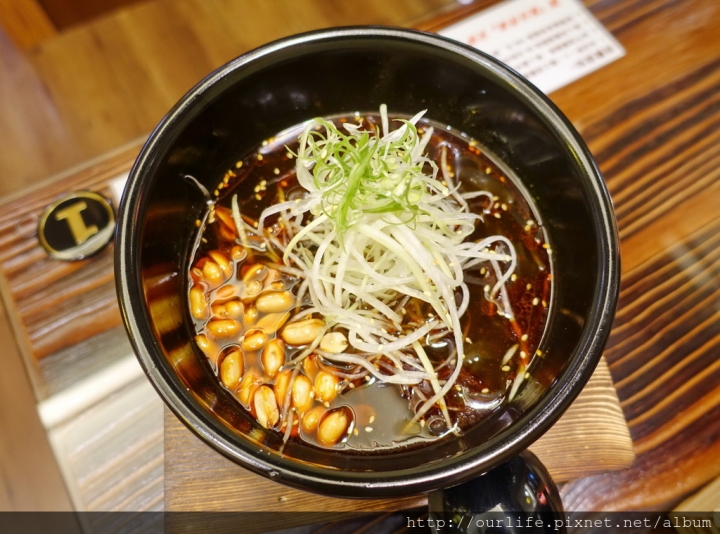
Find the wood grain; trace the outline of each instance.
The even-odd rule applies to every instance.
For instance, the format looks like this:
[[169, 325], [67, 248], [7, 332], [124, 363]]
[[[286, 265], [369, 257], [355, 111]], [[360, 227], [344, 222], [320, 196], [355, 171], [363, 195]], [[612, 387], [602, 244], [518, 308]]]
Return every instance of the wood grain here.
[[73, 26], [84, 23], [94, 18], [110, 13], [114, 10], [136, 3], [141, 0], [104, 0], [100, 1], [94, 0], [37, 0], [49, 18], [57, 29], [61, 31]]
[[23, 366], [23, 360], [13, 342], [5, 308], [0, 303], [0, 338], [3, 342], [0, 357], [2, 368], [0, 378], [0, 511], [44, 511], [49, 510], [68, 511], [72, 510], [71, 500], [65, 487], [63, 478], [52, 451], [48, 437], [35, 408], [35, 401], [28, 377]]
[[[618, 210], [623, 254], [623, 295], [607, 358], [640, 453], [631, 469], [583, 479], [566, 484], [563, 494], [568, 508], [598, 510], [668, 508], [720, 474], [720, 411], [718, 402], [716, 309], [718, 280], [716, 254], [706, 245], [718, 230], [718, 157], [720, 31], [720, 4], [715, 0], [584, 0], [592, 12], [626, 48], [627, 56], [550, 95], [587, 140], [604, 174]], [[328, 4], [310, 0], [239, 3], [225, 0], [175, 2], [154, 0], [67, 32], [25, 56], [0, 33], [0, 142], [0, 194], [18, 190], [41, 178], [145, 134], [190, 85], [222, 62], [260, 43], [295, 31], [339, 24], [372, 22], [407, 25], [424, 18], [423, 28], [436, 29], [465, 14], [498, 2], [482, 0], [451, 13], [452, 1], [365, 2], [360, 10], [349, 0]], [[20, 241], [15, 243], [17, 253], [27, 254]], [[26, 281], [25, 291], [33, 292], [32, 280]], [[31, 347], [26, 333], [20, 344]], [[443, 10], [440, 18], [428, 17]]]
[[20, 2], [13, 0], [0, 0], [0, 26], [15, 43], [19, 47], [25, 49], [34, 47], [51, 38], [57, 34], [57, 28], [38, 1], [34, 0], [24, 0]]
[[[236, 465], [211, 449], [192, 433], [167, 409], [165, 423], [165, 511], [379, 511], [404, 509], [426, 503], [424, 496], [393, 500], [355, 500], [324, 497], [288, 488], [254, 474]], [[601, 360], [592, 378], [573, 404], [555, 425], [529, 449], [538, 456], [558, 482], [629, 466], [634, 460], [633, 447], [606, 363]]]
[[48, 386], [37, 360], [88, 340], [121, 324], [121, 320], [115, 292], [111, 246], [90, 259], [78, 262], [66, 262], [53, 259], [41, 247], [36, 235], [37, 221], [46, 206], [66, 192], [83, 189], [94, 190], [111, 198], [108, 181], [130, 168], [140, 147], [136, 144], [96, 163], [92, 162], [81, 169], [75, 169], [53, 179], [48, 184], [40, 184], [19, 196], [6, 198], [0, 205], [0, 284], [16, 338], [28, 364], [39, 401], [48, 395]]
[[[0, 196], [10, 193], [147, 134], [182, 95], [211, 71], [238, 55], [276, 38], [323, 27], [357, 24], [379, 24], [405, 26], [449, 6], [455, 5], [454, 0], [367, 0], [359, 4], [353, 0], [183, 0], [147, 0], [69, 29], [46, 41], [40, 47], [22, 52], [0, 31], [0, 142]], [[11, 5], [28, 3], [12, 0], [0, 0]]]
[[[137, 152], [136, 145], [84, 167], [73, 171], [6, 201], [0, 208], [0, 275], [4, 276], [5, 297], [18, 310], [14, 320], [18, 338], [24, 334], [29, 360], [42, 359], [37, 378], [40, 391], [47, 395], [71, 384], [66, 367], [71, 367], [75, 380], [103, 365], [116, 353], [125, 351], [127, 344], [116, 339], [119, 314], [114, 296], [111, 249], [82, 262], [69, 263], [53, 260], [41, 251], [32, 230], [43, 207], [59, 194], [77, 189], [91, 189], [108, 194], [108, 181], [129, 168]], [[166, 419], [165, 458], [166, 509], [256, 510], [277, 498], [290, 511], [308, 510], [308, 504], [320, 502], [303, 492], [292, 492], [243, 470], [209, 449], [172, 418]], [[559, 481], [602, 471], [627, 467], [634, 459], [633, 449], [606, 363], [601, 361], [592, 379], [578, 400], [533, 450], [549, 467]], [[83, 477], [78, 475], [86, 463], [68, 452], [66, 469], [72, 478], [87, 479], [104, 491], [94, 490], [80, 483], [74, 499], [90, 508], [106, 508], [120, 498], [103, 486], [97, 475]], [[322, 506], [332, 511], [401, 509], [423, 503], [422, 498], [370, 503], [363, 501], [331, 499]], [[82, 421], [69, 423], [51, 433], [57, 448], [72, 452], [83, 444], [70, 446], [72, 433], [88, 425]], [[105, 302], [110, 321], [98, 312], [97, 301]], [[251, 492], [243, 501], [242, 486], [262, 489]], [[51, 324], [53, 336], [42, 343], [37, 342], [48, 330]], [[215, 492], [212, 507], [208, 508], [207, 492]], [[20, 225], [12, 223], [22, 213], [26, 219]], [[94, 350], [112, 344], [98, 355]], [[102, 468], [106, 479], [113, 474]], [[85, 323], [84, 317], [92, 317], [92, 323]]]

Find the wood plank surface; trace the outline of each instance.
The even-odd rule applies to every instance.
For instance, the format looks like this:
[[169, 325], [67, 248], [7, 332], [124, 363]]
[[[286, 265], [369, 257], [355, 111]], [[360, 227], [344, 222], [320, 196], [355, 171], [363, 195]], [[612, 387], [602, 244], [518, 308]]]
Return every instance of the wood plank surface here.
[[[720, 474], [720, 323], [717, 311], [720, 271], [716, 237], [720, 230], [720, 33], [720, 3], [713, 0], [586, 0], [586, 6], [626, 49], [627, 56], [551, 94], [552, 100], [566, 113], [588, 144], [600, 166], [616, 206], [622, 250], [622, 289], [618, 313], [605, 354], [639, 455], [630, 469], [583, 478], [565, 485], [562, 492], [566, 510], [667, 510]], [[426, 23], [428, 29], [438, 29], [454, 18], [450, 16]], [[462, 16], [475, 9], [471, 6], [463, 8]]]
[[140, 148], [136, 143], [96, 162], [91, 162], [81, 169], [76, 169], [0, 202], [0, 284], [16, 339], [25, 357], [35, 387], [37, 400], [45, 399], [53, 388], [46, 380], [54, 371], [46, 366], [44, 372], [37, 360], [72, 347], [74, 351], [80, 351], [82, 343], [90, 343], [93, 337], [121, 325], [121, 319], [116, 297], [113, 272], [113, 249], [112, 244], [97, 255], [83, 261], [69, 262], [52, 259], [40, 246], [36, 232], [39, 217], [47, 205], [66, 192], [85, 189], [96, 191], [111, 199], [109, 180], [129, 170]]
[[[720, 3], [715, 0], [584, 0], [585, 4], [625, 47], [627, 56], [553, 93], [551, 97], [584, 136], [602, 169], [616, 204], [622, 240], [623, 281], [621, 303], [606, 355], [639, 454], [631, 469], [586, 477], [564, 485], [565, 508], [581, 510], [668, 509], [720, 474], [720, 391], [717, 306], [719, 281], [716, 235], [718, 231], [720, 136]], [[254, 2], [153, 0], [67, 33], [28, 55], [21, 54], [0, 33], [0, 142], [0, 194], [24, 188], [40, 178], [146, 134], [168, 108], [205, 73], [246, 49], [288, 33], [336, 24], [373, 22], [408, 25], [424, 17], [424, 28], [435, 29], [497, 1], [479, 0], [466, 7], [439, 0], [364, 3], [361, 11], [349, 0], [329, 4], [311, 0]], [[428, 17], [452, 5], [459, 9], [436, 18]], [[32, 348], [28, 334], [18, 330], [25, 348]], [[31, 223], [14, 222], [20, 230], [31, 232]], [[33, 292], [32, 281], [27, 280], [24, 291]], [[28, 252], [17, 242], [19, 255]]]
[[[353, 0], [146, 0], [61, 32], [35, 49], [22, 51], [0, 30], [0, 146], [0, 197], [146, 135], [181, 96], [211, 71], [233, 58], [268, 41], [296, 33], [325, 27], [358, 24], [378, 24], [407, 26], [442, 9], [456, 5], [454, 0], [366, 0], [360, 4]], [[15, 7], [26, 2], [0, 0]]]
[[[165, 511], [277, 511], [294, 512], [381, 511], [406, 509], [427, 503], [424, 496], [387, 500], [361, 500], [324, 497], [293, 489], [266, 479], [239, 466], [217, 453], [188, 430], [170, 411], [166, 409], [165, 422]], [[540, 458], [556, 481], [560, 482], [609, 470], [626, 468], [635, 459], [626, 424], [605, 361], [601, 360], [593, 376], [578, 398], [556, 424], [529, 449]]]
[[[37, 218], [43, 207], [59, 194], [77, 189], [91, 189], [109, 195], [108, 181], [128, 170], [137, 152], [137, 146], [133, 146], [6, 200], [0, 207], [0, 273], [5, 279], [5, 297], [17, 310], [14, 321], [18, 337], [25, 335], [29, 359], [42, 358], [38, 379], [40, 392], [53, 393], [72, 383], [61, 375], [71, 365], [75, 378], [81, 377], [83, 367], [97, 368], [86, 362], [95, 361], [102, 366], [109, 362], [118, 343], [113, 337], [120, 319], [114, 296], [112, 264], [108, 259], [111, 249], [82, 262], [67, 263], [51, 259], [41, 250], [33, 233], [24, 229], [35, 227]], [[307, 509], [308, 504], [319, 502], [317, 497], [298, 491], [292, 491], [245, 471], [208, 448], [171, 416], [166, 421], [165, 446], [165, 505], [167, 510], [257, 510], [276, 497], [287, 509], [295, 511]], [[606, 363], [601, 361], [591, 381], [571, 409], [533, 449], [548, 466], [559, 481], [629, 466], [634, 458], [633, 448]], [[332, 511], [401, 509], [424, 503], [423, 498], [413, 497], [408, 499], [377, 502], [330, 499], [326, 504]], [[73, 430], [87, 425], [80, 421], [69, 423], [51, 433], [57, 446], [65, 452], [79, 448], [71, 438]], [[80, 483], [75, 500], [93, 506], [110, 501], [107, 490], [98, 497]], [[48, 323], [53, 325], [57, 349], [50, 354], [46, 344], [34, 343]], [[77, 474], [89, 468], [75, 455], [67, 453], [69, 475], [84, 480]], [[98, 320], [96, 298], [85, 298], [98, 294], [108, 302], [112, 320]], [[28, 276], [23, 268], [31, 263], [35, 273], [44, 273], [39, 281]], [[29, 221], [20, 225], [12, 224], [21, 212]], [[82, 321], [85, 315], [94, 317], [90, 326]], [[247, 487], [262, 488], [252, 492], [242, 492]], [[124, 354], [126, 342], [117, 349]], [[93, 484], [102, 485], [94, 475]], [[96, 352], [104, 345], [103, 355]]]

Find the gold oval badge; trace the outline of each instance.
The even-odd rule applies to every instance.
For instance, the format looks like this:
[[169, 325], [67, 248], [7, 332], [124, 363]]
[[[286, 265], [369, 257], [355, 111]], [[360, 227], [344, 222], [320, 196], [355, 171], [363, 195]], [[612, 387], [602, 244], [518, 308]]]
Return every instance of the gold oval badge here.
[[39, 220], [38, 237], [42, 246], [53, 258], [70, 261], [83, 259], [99, 251], [109, 243], [113, 236], [115, 227], [115, 218], [113, 208], [109, 201], [97, 193], [86, 191], [69, 193], [46, 208]]

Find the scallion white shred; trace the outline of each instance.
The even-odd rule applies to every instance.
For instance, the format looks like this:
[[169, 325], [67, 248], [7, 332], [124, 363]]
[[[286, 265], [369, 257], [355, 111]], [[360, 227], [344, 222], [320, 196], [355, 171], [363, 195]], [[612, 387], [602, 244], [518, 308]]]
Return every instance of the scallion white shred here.
[[[416, 421], [437, 403], [449, 428], [453, 427], [443, 398], [454, 385], [464, 362], [464, 341], [460, 321], [468, 306], [469, 292], [462, 272], [483, 263], [495, 272], [497, 283], [485, 294], [509, 318], [513, 317], [505, 286], [516, 265], [516, 252], [508, 239], [502, 236], [487, 237], [477, 242], [467, 241], [482, 215], [470, 212], [466, 199], [493, 195], [484, 191], [459, 194], [461, 176], [451, 177], [447, 170], [447, 155], [443, 148], [441, 180], [435, 163], [423, 154], [434, 130], [428, 126], [420, 137], [416, 125], [425, 112], [419, 113], [391, 132], [385, 105], [380, 108], [382, 131], [365, 130], [355, 124], [343, 123], [344, 133], [333, 123], [319, 117], [308, 123], [300, 137], [296, 161], [297, 182], [308, 192], [303, 199], [283, 202], [263, 211], [256, 230], [242, 222], [235, 197], [232, 212], [242, 240], [247, 242], [246, 231], [267, 238], [269, 245], [281, 250], [286, 269], [303, 280], [300, 288], [308, 293], [313, 305], [299, 316], [316, 313], [324, 317], [328, 331], [336, 327], [347, 330], [351, 352], [324, 355], [329, 360], [359, 366], [381, 381], [402, 384], [417, 384], [427, 379], [434, 392], [416, 411]], [[422, 343], [437, 331], [452, 332], [457, 352], [453, 371], [443, 384], [425, 353]], [[422, 325], [409, 325], [407, 317], [398, 312], [412, 298], [428, 303], [436, 316]], [[279, 215], [291, 239], [283, 243], [263, 227], [272, 215]], [[383, 373], [369, 359], [382, 355], [395, 364], [383, 367]], [[518, 379], [511, 394], [517, 393]]]

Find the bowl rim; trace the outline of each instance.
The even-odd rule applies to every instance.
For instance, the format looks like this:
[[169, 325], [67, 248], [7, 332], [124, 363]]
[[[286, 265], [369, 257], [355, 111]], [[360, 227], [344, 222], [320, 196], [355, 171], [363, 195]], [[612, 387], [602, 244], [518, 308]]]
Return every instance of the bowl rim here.
[[[416, 494], [463, 482], [488, 470], [526, 448], [550, 428], [577, 396], [594, 371], [608, 337], [618, 298], [620, 273], [619, 240], [610, 195], [591, 153], [571, 123], [547, 97], [517, 72], [481, 51], [445, 37], [416, 30], [379, 26], [351, 26], [308, 32], [284, 38], [251, 50], [217, 69], [197, 84], [173, 107], [152, 132], [131, 170], [118, 212], [115, 248], [115, 277], [122, 318], [135, 353], [147, 376], [166, 404], [187, 427], [221, 454], [259, 474], [298, 488], [338, 496], [372, 498]], [[258, 453], [258, 446], [242, 447], [230, 440], [224, 426], [203, 410], [187, 401], [186, 393], [153, 358], [153, 351], [160, 352], [154, 333], [145, 321], [139, 268], [139, 233], [134, 230], [134, 220], [142, 211], [147, 198], [143, 188], [144, 177], [159, 153], [172, 140], [174, 127], [193, 113], [193, 109], [212, 87], [231, 72], [279, 51], [309, 43], [358, 38], [358, 37], [402, 40], [440, 48], [478, 64], [500, 79], [511, 84], [521, 99], [530, 104], [573, 152], [578, 166], [589, 181], [596, 207], [593, 219], [599, 230], [598, 278], [594, 289], [594, 306], [570, 361], [540, 399], [513, 423], [514, 432], [503, 432], [487, 441], [481, 448], [412, 469], [375, 473], [346, 472], [319, 468], [275, 455]]]

